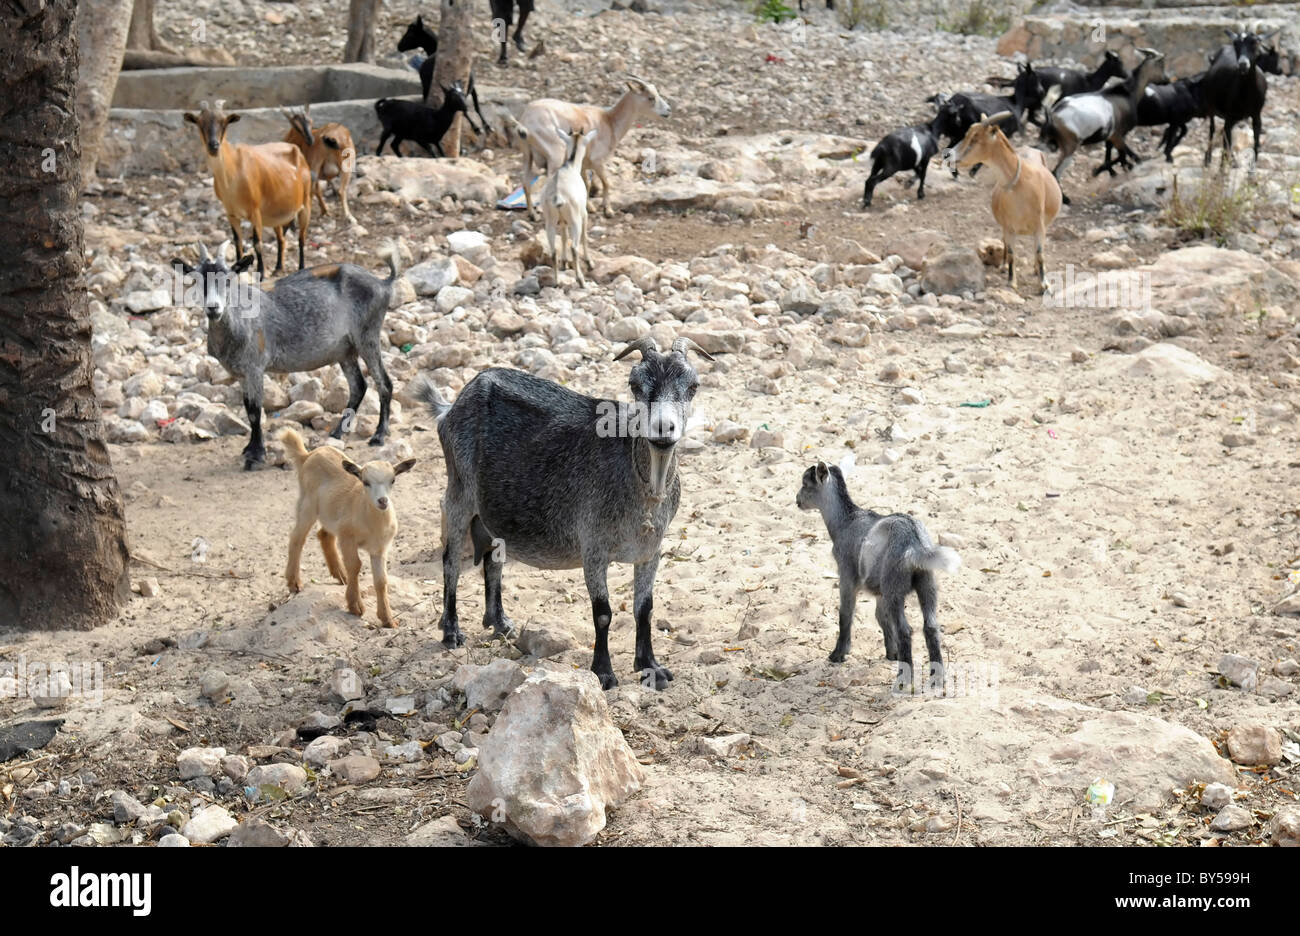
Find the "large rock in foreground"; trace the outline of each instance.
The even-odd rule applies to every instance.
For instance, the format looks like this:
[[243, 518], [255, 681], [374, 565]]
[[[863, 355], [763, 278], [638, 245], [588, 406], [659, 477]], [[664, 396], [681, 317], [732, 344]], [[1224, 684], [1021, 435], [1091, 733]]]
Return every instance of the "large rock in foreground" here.
[[591, 841], [606, 825], [606, 810], [619, 805], [641, 787], [645, 774], [619, 730], [613, 725], [600, 684], [592, 672], [536, 670], [511, 694], [490, 733], [479, 747], [479, 770], [467, 789], [469, 807], [490, 821], [503, 825], [511, 835], [532, 845], [579, 846]]

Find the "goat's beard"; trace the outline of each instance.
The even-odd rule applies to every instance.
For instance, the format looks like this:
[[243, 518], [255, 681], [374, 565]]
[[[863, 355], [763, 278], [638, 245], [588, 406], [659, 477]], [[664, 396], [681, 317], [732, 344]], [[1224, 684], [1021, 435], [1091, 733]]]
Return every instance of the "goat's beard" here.
[[666, 449], [647, 443], [648, 459], [648, 481], [651, 497], [656, 500], [662, 500], [666, 495], [671, 476], [675, 452], [675, 445]]

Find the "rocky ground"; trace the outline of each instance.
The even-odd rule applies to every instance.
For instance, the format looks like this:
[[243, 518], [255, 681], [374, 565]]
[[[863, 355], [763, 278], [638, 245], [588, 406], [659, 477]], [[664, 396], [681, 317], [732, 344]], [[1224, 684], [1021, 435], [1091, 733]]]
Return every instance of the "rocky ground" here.
[[[1199, 183], [1200, 125], [1172, 167], [1150, 161], [1119, 180], [1093, 180], [1082, 158], [1064, 180], [1076, 199], [1051, 229], [1049, 272], [1134, 272], [1151, 298], [1114, 307], [1076, 287], [1047, 305], [1024, 276], [1016, 291], [979, 259], [996, 260], [986, 184], [932, 170], [925, 202], [893, 181], [861, 212], [862, 147], [925, 112], [924, 96], [1009, 70], [988, 39], [922, 31], [846, 33], [819, 9], [800, 40], [729, 5], [671, 7], [662, 15], [541, 7], [532, 29], [547, 51], [480, 80], [550, 95], [612, 100], [623, 69], [656, 81], [675, 112], [631, 132], [615, 162], [615, 213], [592, 231], [597, 273], [585, 289], [539, 263], [537, 227], [491, 206], [518, 183], [518, 156], [491, 144], [456, 162], [362, 157], [351, 203], [360, 228], [331, 216], [314, 225], [309, 261], [377, 262], [381, 242], [400, 236], [407, 272], [387, 321], [386, 363], [398, 386], [393, 438], [378, 456], [420, 460], [394, 489], [401, 527], [389, 559], [397, 630], [377, 630], [369, 587], [366, 618], [350, 617], [317, 552], [304, 556], [309, 588], [291, 598], [282, 571], [297, 482], [274, 444], [266, 470], [243, 473], [239, 390], [205, 350], [202, 317], [156, 294], [171, 256], [226, 235], [205, 178], [101, 179], [85, 199], [97, 379], [127, 509], [137, 595], [115, 623], [90, 634], [0, 632], [0, 660], [102, 662], [103, 701], [0, 698], [0, 724], [64, 718], [52, 741], [0, 764], [4, 843], [355, 844], [506, 842], [506, 834], [475, 810], [498, 797], [502, 759], [531, 711], [584, 724], [617, 769], [592, 768], [615, 810], [573, 835], [605, 844], [1240, 844], [1298, 841], [1300, 508], [1295, 497], [1300, 338], [1296, 320], [1300, 84], [1273, 82], [1259, 171], [1231, 175], [1255, 194], [1249, 229], [1215, 241], [1188, 239], [1163, 213], [1176, 175], [1183, 192]], [[523, 628], [517, 641], [486, 641], [474, 625], [481, 598], [466, 575], [461, 599], [470, 645], [450, 653], [440, 646], [439, 500], [446, 479], [432, 421], [408, 395], [413, 377], [425, 372], [450, 396], [485, 365], [514, 365], [596, 395], [626, 395], [626, 363], [610, 360], [624, 340], [689, 335], [711, 352], [681, 460], [683, 502], [665, 544], [656, 593], [656, 652], [678, 677], [665, 693], [641, 688], [632, 673], [631, 572], [612, 569], [616, 689], [594, 698], [578, 676], [590, 661], [590, 611], [580, 573], [506, 568], [506, 610]], [[820, 519], [793, 506], [802, 470], [818, 457], [842, 466], [861, 505], [913, 513], [963, 556], [963, 569], [940, 582], [945, 647], [956, 681], [945, 698], [897, 695], [865, 600], [850, 661], [829, 665], [837, 602], [828, 540]], [[319, 61], [342, 43], [341, 19], [318, 4], [237, 3], [208, 7], [215, 24], [258, 23], [215, 39], [249, 62]], [[319, 443], [347, 397], [337, 369], [267, 381], [268, 430], [300, 425]], [[346, 450], [364, 460], [377, 409], [371, 393]], [[1095, 780], [1115, 785], [1108, 807], [1085, 802]], [[386, 4], [389, 33], [415, 10]]]

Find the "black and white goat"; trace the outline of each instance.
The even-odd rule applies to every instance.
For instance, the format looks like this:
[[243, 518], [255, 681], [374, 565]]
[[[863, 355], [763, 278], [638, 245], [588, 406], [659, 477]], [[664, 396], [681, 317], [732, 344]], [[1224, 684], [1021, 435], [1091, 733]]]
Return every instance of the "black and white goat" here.
[[[947, 118], [941, 113], [927, 124], [916, 125], [892, 132], [882, 139], [873, 149], [870, 155], [872, 166], [871, 172], [864, 185], [862, 205], [864, 209], [870, 207], [875, 187], [896, 173], [910, 170], [916, 173], [912, 182], [919, 182], [917, 199], [924, 199], [926, 174], [930, 160], [939, 152], [941, 132]], [[956, 141], [949, 136], [949, 145]]]
[[[1142, 160], [1126, 143], [1125, 136], [1136, 124], [1138, 103], [1147, 85], [1163, 76], [1164, 55], [1155, 50], [1139, 48], [1143, 59], [1125, 82], [1102, 91], [1078, 94], [1052, 101], [1050, 95], [1045, 103], [1049, 103], [1041, 133], [1041, 140], [1062, 154], [1053, 172], [1059, 182], [1061, 173], [1081, 147], [1105, 142], [1106, 151], [1103, 163], [1093, 171], [1094, 176], [1108, 170], [1114, 176], [1114, 165], [1117, 161], [1126, 168]], [[1069, 205], [1069, 199], [1063, 195], [1063, 202]]]

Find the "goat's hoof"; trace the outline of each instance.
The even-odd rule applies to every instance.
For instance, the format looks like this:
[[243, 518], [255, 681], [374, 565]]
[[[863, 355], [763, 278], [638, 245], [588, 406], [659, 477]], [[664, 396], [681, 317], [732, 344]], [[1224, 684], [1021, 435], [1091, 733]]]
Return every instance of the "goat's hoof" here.
[[828, 661], [836, 664], [843, 663], [846, 659], [848, 655], [848, 651], [837, 649], [828, 656]]
[[299, 593], [302, 588], [301, 580], [297, 579], [287, 581], [288, 590], [292, 593]]
[[348, 612], [353, 615], [359, 617], [364, 617], [365, 610], [363, 605], [359, 603], [355, 604], [356, 605], [349, 604], [347, 608]]
[[602, 690], [610, 690], [617, 687], [619, 683], [613, 672], [598, 672], [593, 670], [600, 683]]
[[662, 691], [667, 688], [667, 684], [674, 679], [673, 674], [667, 668], [662, 666], [655, 661], [651, 661], [646, 665], [637, 667], [639, 681], [644, 688], [652, 688], [657, 691]]
[[500, 619], [492, 619], [485, 616], [483, 623], [484, 629], [491, 629], [493, 632], [493, 638], [502, 637], [509, 639], [513, 639], [518, 633], [518, 627], [512, 620], [503, 615]]
[[466, 640], [457, 627], [449, 631], [444, 628], [442, 642], [443, 646], [449, 649], [455, 649], [465, 645]]
[[386, 436], [376, 433], [369, 441], [369, 446], [382, 446], [386, 440]]
[[396, 618], [390, 617], [386, 619], [381, 618], [380, 623], [383, 628], [390, 629], [396, 629], [398, 626], [398, 622]]

